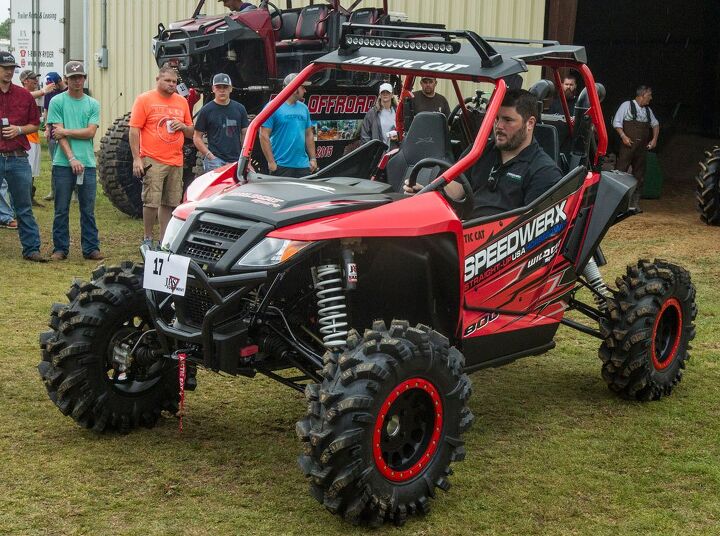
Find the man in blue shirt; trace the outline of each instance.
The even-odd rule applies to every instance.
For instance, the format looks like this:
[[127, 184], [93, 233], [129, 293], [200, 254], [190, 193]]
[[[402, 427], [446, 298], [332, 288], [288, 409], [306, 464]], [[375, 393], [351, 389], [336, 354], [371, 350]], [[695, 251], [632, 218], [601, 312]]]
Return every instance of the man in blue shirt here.
[[[315, 172], [317, 168], [314, 134], [310, 118], [309, 110], [303, 101], [306, 91], [305, 87], [311, 83], [305, 81], [261, 127], [260, 137], [261, 147], [268, 164], [270, 173], [277, 176], [295, 177], [299, 178]], [[298, 73], [291, 73], [285, 77], [284, 82], [285, 87], [291, 83]]]
[[[245, 107], [241, 104], [230, 99], [232, 84], [229, 75], [220, 72], [213, 77], [212, 90], [215, 96], [214, 100], [204, 105], [197, 115], [193, 140], [197, 149], [203, 157], [203, 169], [207, 172], [239, 159], [242, 144], [249, 122]], [[203, 139], [203, 135], [207, 136], [207, 145]]]

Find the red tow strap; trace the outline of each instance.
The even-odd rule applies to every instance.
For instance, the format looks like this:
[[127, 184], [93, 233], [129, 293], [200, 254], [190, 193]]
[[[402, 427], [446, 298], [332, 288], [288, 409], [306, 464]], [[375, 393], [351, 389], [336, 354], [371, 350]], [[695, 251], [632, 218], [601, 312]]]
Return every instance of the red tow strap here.
[[178, 366], [179, 388], [179, 409], [177, 414], [179, 418], [179, 433], [183, 432], [184, 399], [185, 393], [186, 365], [186, 353], [178, 353]]

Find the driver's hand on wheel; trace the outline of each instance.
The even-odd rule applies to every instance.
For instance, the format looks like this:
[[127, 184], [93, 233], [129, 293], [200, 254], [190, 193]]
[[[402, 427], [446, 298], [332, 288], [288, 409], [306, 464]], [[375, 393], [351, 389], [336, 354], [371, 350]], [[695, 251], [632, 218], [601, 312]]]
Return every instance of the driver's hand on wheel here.
[[403, 186], [403, 190], [406, 195], [413, 195], [420, 191], [423, 187], [417, 183], [411, 187], [409, 185], [409, 179], [406, 179]]

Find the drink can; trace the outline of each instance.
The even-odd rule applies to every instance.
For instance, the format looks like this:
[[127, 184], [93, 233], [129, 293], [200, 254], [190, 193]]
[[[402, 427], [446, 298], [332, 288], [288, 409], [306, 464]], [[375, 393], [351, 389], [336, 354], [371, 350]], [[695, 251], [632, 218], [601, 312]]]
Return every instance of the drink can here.
[[76, 184], [78, 185], [82, 185], [84, 181], [84, 170], [82, 171], [76, 175]]
[[0, 138], [4, 137], [2, 132], [2, 128], [9, 126], [9, 119], [4, 117], [0, 119], [1, 124], [0, 129]]
[[167, 132], [169, 133], [173, 133], [175, 132], [172, 126], [172, 120], [167, 120], [166, 124]]

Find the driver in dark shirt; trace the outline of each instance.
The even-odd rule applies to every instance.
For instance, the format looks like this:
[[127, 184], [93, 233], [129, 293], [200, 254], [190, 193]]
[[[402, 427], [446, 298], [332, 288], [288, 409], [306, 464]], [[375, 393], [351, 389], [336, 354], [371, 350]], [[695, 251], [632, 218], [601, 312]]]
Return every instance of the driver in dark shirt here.
[[[520, 89], [512, 89], [507, 91], [496, 118], [493, 137], [482, 155], [467, 173], [473, 191], [474, 208], [469, 219], [497, 214], [527, 205], [547, 191], [562, 178], [562, 173], [551, 157], [545, 153], [533, 137], [533, 132], [538, 119], [537, 98], [528, 91]], [[462, 201], [465, 196], [462, 186], [456, 180], [445, 186], [445, 193], [451, 200]], [[421, 185], [415, 185], [412, 190], [405, 185], [405, 193], [414, 193], [421, 189]]]

